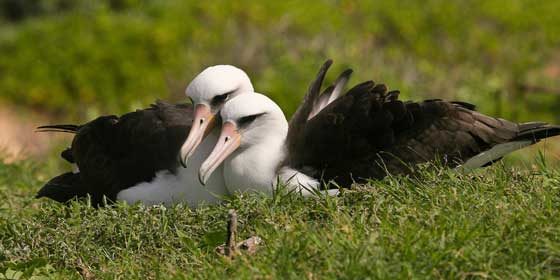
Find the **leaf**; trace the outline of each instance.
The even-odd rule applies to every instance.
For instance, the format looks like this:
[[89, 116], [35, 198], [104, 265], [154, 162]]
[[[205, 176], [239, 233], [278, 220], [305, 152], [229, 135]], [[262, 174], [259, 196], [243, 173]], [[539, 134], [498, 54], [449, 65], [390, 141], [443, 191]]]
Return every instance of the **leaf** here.
[[1, 279], [5, 279], [16, 280], [20, 279], [23, 274], [24, 273], [19, 271], [13, 270], [8, 268], [4, 274], [3, 274]]

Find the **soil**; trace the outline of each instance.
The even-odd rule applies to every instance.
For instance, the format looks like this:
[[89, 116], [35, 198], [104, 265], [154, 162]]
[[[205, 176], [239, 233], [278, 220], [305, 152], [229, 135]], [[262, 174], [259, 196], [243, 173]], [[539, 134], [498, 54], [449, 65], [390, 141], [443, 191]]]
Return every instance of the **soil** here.
[[35, 158], [39, 158], [46, 155], [51, 147], [63, 139], [70, 137], [59, 134], [47, 133], [39, 133], [35, 132], [36, 127], [41, 125], [50, 124], [52, 120], [48, 116], [21, 108], [11, 106], [0, 103], [0, 157], [6, 162], [11, 162], [24, 159], [31, 157]]

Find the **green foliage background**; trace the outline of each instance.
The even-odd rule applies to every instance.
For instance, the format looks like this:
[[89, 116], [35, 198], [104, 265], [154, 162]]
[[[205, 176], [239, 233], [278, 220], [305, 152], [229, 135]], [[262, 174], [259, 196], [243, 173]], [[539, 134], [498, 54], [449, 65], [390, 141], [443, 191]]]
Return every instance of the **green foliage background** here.
[[[0, 102], [46, 113], [55, 118], [70, 122], [90, 119], [101, 113], [121, 113], [148, 105], [157, 98], [184, 101], [184, 88], [199, 71], [212, 64], [233, 64], [244, 68], [252, 78], [256, 89], [277, 101], [288, 115], [293, 112], [320, 64], [328, 57], [336, 60], [329, 79], [348, 66], [355, 70], [354, 84], [366, 78], [385, 83], [392, 89], [400, 89], [405, 99], [439, 98], [458, 99], [477, 104], [483, 112], [519, 121], [540, 120], [560, 123], [560, 1], [497, 0], [447, 1], [258, 1], [106, 0], [0, 0]], [[420, 178], [390, 177], [344, 191], [343, 196], [306, 199], [281, 192], [271, 198], [256, 194], [236, 194], [221, 205], [190, 209], [180, 205], [171, 208], [118, 205], [97, 210], [77, 201], [68, 206], [32, 197], [44, 182], [62, 170], [69, 170], [57, 156], [10, 164], [0, 162], [0, 279], [93, 279], [290, 278], [296, 279], [391, 278], [557, 278], [560, 274], [560, 179], [557, 156], [553, 165], [547, 165], [544, 151], [537, 162], [517, 170], [501, 163], [466, 176], [447, 169], [427, 168]], [[224, 241], [225, 217], [229, 208], [239, 211], [240, 239], [256, 234], [265, 240], [255, 256], [241, 256], [231, 261], [214, 254], [214, 248]]]
[[[550, 121], [560, 121], [555, 109], [560, 103], [560, 95], [552, 94], [558, 86], [560, 77], [545, 74], [560, 66], [560, 32], [559, 1], [421, 1], [186, 1], [114, 0], [110, 1], [62, 0], [0, 0], [0, 100], [27, 106], [62, 117], [86, 119], [100, 113], [120, 113], [147, 105], [155, 99], [182, 100], [185, 86], [204, 67], [215, 64], [235, 64], [246, 70], [252, 78], [257, 90], [272, 97], [290, 114], [294, 110], [318, 67], [327, 58], [334, 58], [335, 64], [331, 79], [345, 67], [352, 67], [356, 72], [354, 82], [369, 79], [385, 83], [392, 89], [400, 89], [406, 98], [440, 98], [459, 99], [478, 104], [482, 111], [518, 120], [539, 119]], [[522, 89], [527, 85], [540, 88], [528, 92]]]

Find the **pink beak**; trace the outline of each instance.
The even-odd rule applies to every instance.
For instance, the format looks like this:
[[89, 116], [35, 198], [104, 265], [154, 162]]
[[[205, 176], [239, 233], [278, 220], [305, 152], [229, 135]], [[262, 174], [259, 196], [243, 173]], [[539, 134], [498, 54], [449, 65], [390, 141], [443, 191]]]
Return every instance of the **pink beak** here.
[[181, 148], [180, 155], [180, 161], [184, 168], [186, 165], [189, 157], [193, 154], [197, 147], [207, 135], [211, 132], [215, 125], [215, 114], [212, 113], [210, 107], [205, 104], [196, 104], [194, 111], [194, 115], [193, 124], [190, 130], [186, 140]]
[[228, 121], [223, 124], [220, 136], [216, 145], [211, 153], [208, 157], [202, 164], [199, 170], [199, 180], [203, 186], [205, 185], [208, 179], [215, 169], [232, 153], [240, 146], [241, 140], [241, 136], [238, 131], [236, 124]]

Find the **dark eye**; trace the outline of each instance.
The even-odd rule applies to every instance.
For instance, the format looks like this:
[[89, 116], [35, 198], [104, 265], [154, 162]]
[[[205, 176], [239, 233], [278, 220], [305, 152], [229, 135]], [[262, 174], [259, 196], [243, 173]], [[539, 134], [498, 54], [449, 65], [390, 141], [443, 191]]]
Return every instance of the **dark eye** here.
[[215, 96], [212, 100], [211, 103], [212, 106], [217, 106], [221, 105], [228, 99], [229, 95], [233, 93], [233, 91], [231, 91], [224, 94]]
[[251, 124], [254, 120], [260, 116], [261, 116], [265, 113], [259, 113], [261, 114], [257, 114], [243, 117], [238, 120], [238, 125], [241, 127], [247, 126]]

